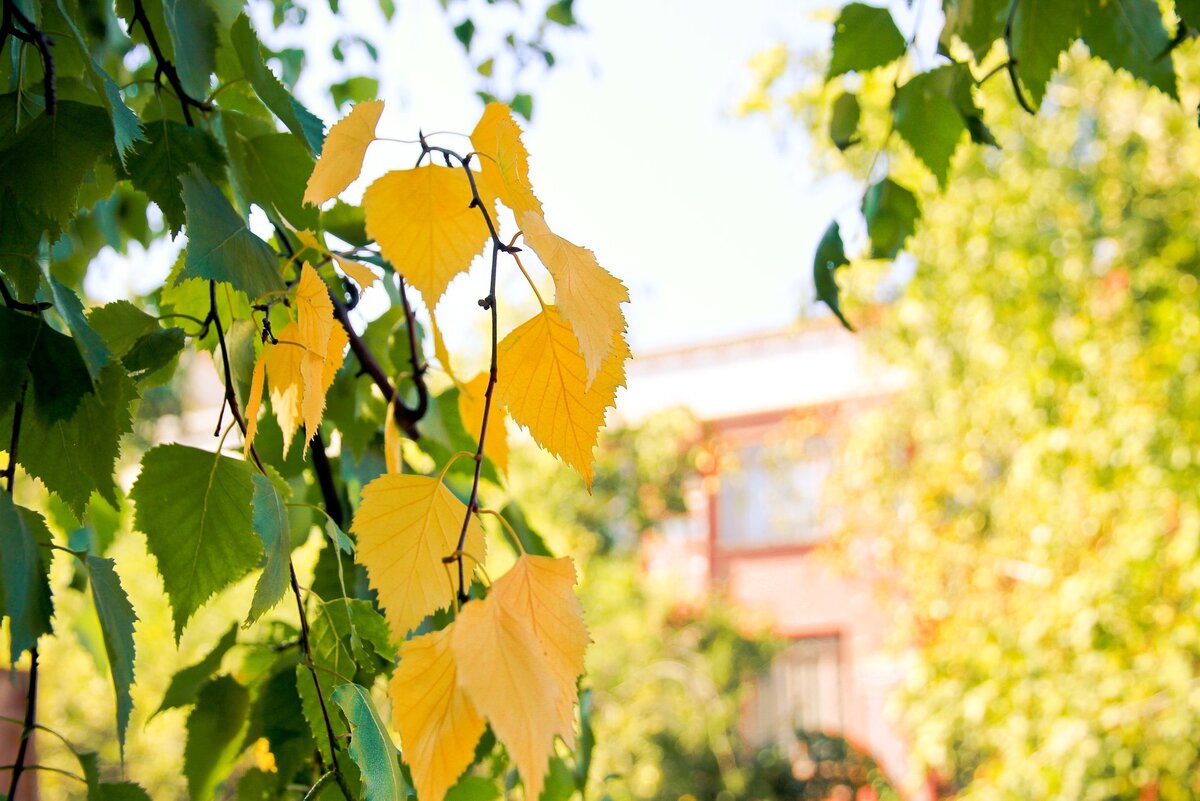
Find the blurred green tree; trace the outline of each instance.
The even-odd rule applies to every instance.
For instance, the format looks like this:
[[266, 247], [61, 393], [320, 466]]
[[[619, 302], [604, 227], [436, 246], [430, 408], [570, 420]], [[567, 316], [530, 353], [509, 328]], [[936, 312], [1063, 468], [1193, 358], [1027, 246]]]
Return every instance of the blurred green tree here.
[[[1200, 791], [1200, 706], [1196, 705], [1200, 656], [1200, 510], [1195, 491], [1200, 474], [1198, 275], [1195, 198], [1200, 190], [1200, 143], [1193, 116], [1165, 96], [1076, 51], [1046, 93], [1046, 112], [1033, 119], [1020, 110], [1007, 87], [987, 88], [980, 96], [999, 147], [961, 153], [947, 190], [922, 193], [924, 221], [908, 245], [917, 263], [915, 277], [866, 335], [888, 360], [905, 368], [909, 380], [896, 398], [857, 425], [839, 478], [847, 526], [839, 545], [845, 564], [875, 578], [898, 618], [897, 643], [913, 649], [914, 666], [901, 693], [902, 716], [921, 766], [937, 774], [945, 792], [967, 798], [1194, 798]], [[866, 261], [850, 283], [851, 297], [872, 304], [891, 264]], [[886, 90], [868, 86], [862, 94], [886, 104]], [[901, 156], [892, 171], [918, 169]]]

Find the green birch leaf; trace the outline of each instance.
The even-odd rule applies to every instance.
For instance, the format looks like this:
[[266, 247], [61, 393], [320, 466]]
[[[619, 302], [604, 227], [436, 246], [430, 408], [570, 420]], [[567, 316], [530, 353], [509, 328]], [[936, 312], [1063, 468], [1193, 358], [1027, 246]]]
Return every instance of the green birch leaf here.
[[[10, 291], [19, 301], [32, 302], [42, 280], [42, 273], [38, 258], [39, 247], [44, 231], [54, 227], [53, 223], [33, 210], [30, 204], [24, 201], [15, 189], [0, 187], [0, 270]], [[0, 98], [1, 107], [8, 98]]]
[[175, 57], [174, 62], [184, 90], [194, 99], [202, 100], [209, 94], [210, 74], [216, 69], [217, 23], [216, 15], [206, 0], [163, 0], [163, 15], [174, 46]]
[[954, 67], [944, 67], [919, 74], [897, 89], [893, 103], [893, 116], [895, 129], [911, 146], [915, 154], [938, 179], [939, 185], [944, 186], [947, 178], [951, 159], [967, 128], [964, 119], [946, 91], [952, 84], [949, 78]]
[[350, 725], [351, 737], [349, 753], [361, 772], [362, 786], [360, 798], [364, 801], [403, 801], [409, 794], [400, 772], [397, 750], [367, 691], [357, 684], [348, 683], [338, 686], [333, 692], [333, 699], [342, 710]]
[[1176, 0], [1175, 5], [1177, 12], [1186, 24], [1193, 28], [1200, 26], [1200, 0]]
[[86, 318], [81, 300], [75, 292], [65, 286], [51, 274], [49, 281], [52, 299], [56, 310], [66, 323], [93, 379], [97, 380], [101, 371], [108, 363], [110, 355], [107, 345], [97, 332], [93, 330]]
[[856, 95], [847, 92], [840, 95], [833, 104], [830, 121], [830, 139], [838, 149], [844, 151], [858, 141], [856, 135], [860, 117], [860, 106]]
[[23, 383], [28, 375], [29, 363], [41, 325], [40, 318], [12, 310], [0, 304], [0, 415], [5, 413], [16, 403]]
[[250, 700], [248, 690], [229, 676], [222, 675], [212, 680], [201, 689], [196, 704], [187, 720], [187, 740], [184, 752], [184, 769], [191, 801], [210, 801], [218, 785], [228, 774], [242, 749], [243, 741], [242, 734], [246, 726]]
[[130, 689], [134, 679], [135, 646], [133, 636], [136, 616], [115, 569], [114, 560], [88, 555], [86, 559], [94, 605], [99, 619], [116, 697], [116, 720], [119, 746], [123, 757], [126, 731], [132, 707]]
[[847, 72], [865, 72], [888, 64], [903, 56], [906, 50], [906, 43], [888, 10], [859, 3], [851, 3], [843, 8], [834, 28], [832, 43], [832, 53], [827, 78], [832, 78]]
[[161, 328], [157, 319], [128, 301], [119, 300], [91, 309], [87, 315], [88, 323], [105, 342], [112, 354], [119, 358], [123, 358], [140, 338]]
[[1082, 0], [1021, 0], [1015, 7], [1011, 37], [1012, 49], [1011, 56], [1016, 62], [1017, 73], [1029, 94], [1035, 107], [1042, 103], [1048, 82], [1058, 67], [1060, 56], [1079, 35], [1080, 22], [1086, 12], [1087, 3]]
[[82, 394], [76, 407], [69, 417], [56, 419], [53, 414], [47, 414], [41, 402], [44, 393], [38, 387], [40, 370], [44, 369], [37, 361], [39, 348], [48, 332], [46, 327], [39, 337], [33, 360], [35, 399], [34, 405], [23, 418], [18, 460], [30, 475], [37, 477], [69, 506], [76, 517], [81, 517], [93, 491], [114, 506], [119, 504], [114, 474], [122, 436], [132, 430], [131, 405], [139, 398], [136, 386], [120, 364], [113, 361], [101, 371], [94, 391]]
[[[88, 60], [92, 76], [92, 82], [99, 96], [105, 101], [111, 114], [111, 119], [114, 129], [114, 140], [120, 161], [124, 162], [133, 145], [138, 141], [145, 141], [140, 120], [125, 102], [116, 83], [100, 64], [93, 55], [89, 55]], [[74, 16], [68, 12], [62, 0], [56, 0], [57, 10], [70, 29], [82, 52], [88, 53], [91, 49], [76, 23]]]
[[[32, 349], [27, 366], [30, 378], [32, 406], [47, 423], [68, 419], [74, 415], [83, 399], [94, 392], [93, 383], [87, 367], [73, 339], [51, 328], [37, 316]], [[27, 455], [27, 449], [21, 456]]]
[[917, 199], [910, 191], [886, 177], [869, 188], [864, 198], [862, 210], [867, 223], [872, 258], [883, 259], [892, 259], [898, 254], [913, 231], [920, 212]]
[[254, 487], [252, 499], [252, 522], [254, 530], [261, 539], [266, 557], [266, 563], [255, 589], [250, 609], [244, 625], [248, 627], [283, 598], [289, 586], [290, 572], [290, 539], [288, 511], [276, 488], [268, 478], [255, 473], [252, 477]]
[[[172, 363], [184, 349], [186, 342], [186, 335], [182, 328], [171, 327], [146, 334], [138, 340], [126, 355], [122, 357], [122, 362], [133, 378], [139, 381], [150, 378]], [[158, 384], [170, 377], [159, 376], [153, 383]]]
[[817, 298], [828, 306], [847, 329], [853, 331], [853, 327], [845, 317], [840, 307], [839, 288], [833, 274], [839, 267], [848, 265], [838, 223], [832, 222], [818, 244], [813, 263], [813, 275]]
[[151, 717], [171, 708], [175, 708], [195, 703], [200, 689], [219, 670], [224, 656], [236, 643], [238, 627], [234, 625], [224, 634], [215, 647], [198, 662], [179, 671], [173, 676], [159, 707]]
[[14, 664], [22, 653], [36, 645], [38, 637], [51, 631], [52, 603], [48, 576], [49, 562], [43, 555], [43, 547], [50, 544], [51, 536], [41, 515], [29, 509], [15, 505], [10, 494], [4, 491], [0, 496], [0, 553], [4, 554], [0, 562], [0, 611], [9, 621], [10, 659]]
[[220, 147], [210, 133], [197, 128], [193, 128], [172, 120], [161, 119], [145, 124], [146, 142], [139, 146], [128, 158], [127, 169], [134, 186], [142, 191], [159, 206], [173, 234], [178, 233], [186, 221], [181, 180], [194, 166], [214, 182], [222, 181], [225, 171], [225, 160]]
[[239, 16], [232, 27], [231, 38], [246, 78], [264, 103], [284, 124], [291, 132], [302, 139], [314, 156], [320, 154], [324, 139], [324, 123], [295, 100], [266, 65], [261, 55], [261, 45], [247, 17], [243, 14]]
[[0, 152], [0, 188], [10, 188], [30, 209], [53, 223], [54, 234], [79, 213], [77, 200], [84, 178], [99, 157], [110, 152], [113, 139], [113, 128], [108, 114], [103, 108], [70, 100], [59, 100], [54, 117], [43, 113], [21, 129]]
[[100, 782], [93, 790], [89, 792], [88, 801], [151, 801], [150, 797], [144, 788], [132, 782]]
[[146, 535], [148, 548], [156, 559], [172, 609], [177, 642], [188, 620], [212, 595], [236, 581], [257, 566], [263, 548], [252, 527], [251, 506], [253, 494], [252, 467], [246, 462], [178, 444], [157, 446], [143, 457], [141, 472], [130, 494], [136, 505], [135, 527]]
[[1089, 3], [1083, 21], [1083, 37], [1093, 55], [1104, 60], [1117, 70], [1123, 69], [1138, 79], [1178, 100], [1177, 78], [1170, 52], [1171, 38], [1163, 23], [1162, 15], [1157, 0], [1108, 0], [1104, 2]]
[[314, 161], [303, 144], [295, 137], [286, 133], [273, 133], [248, 139], [237, 138], [232, 146], [239, 148], [249, 200], [268, 210], [274, 209], [297, 229], [316, 229], [319, 223], [318, 207], [302, 202], [308, 178], [314, 167]]
[[186, 207], [188, 242], [184, 271], [179, 278], [202, 278], [226, 282], [252, 299], [284, 288], [277, 253], [266, 243], [252, 233], [218, 188], [194, 168], [189, 174], [182, 176], [183, 198]]
[[948, 0], [944, 4], [946, 19], [941, 38], [944, 45], [948, 45], [952, 37], [957, 37], [971, 50], [976, 62], [982, 61], [996, 41], [1003, 36], [1004, 28], [1012, 0]]

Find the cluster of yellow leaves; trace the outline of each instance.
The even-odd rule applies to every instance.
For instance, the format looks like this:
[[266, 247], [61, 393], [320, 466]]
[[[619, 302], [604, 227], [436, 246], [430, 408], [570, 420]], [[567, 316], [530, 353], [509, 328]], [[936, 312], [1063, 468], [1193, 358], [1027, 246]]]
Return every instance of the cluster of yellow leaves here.
[[[432, 314], [450, 282], [468, 269], [492, 236], [482, 213], [471, 205], [476, 193], [494, 219], [496, 199], [512, 210], [525, 242], [550, 273], [555, 285], [555, 304], [516, 328], [501, 343], [496, 400], [518, 424], [526, 427], [537, 442], [577, 470], [590, 486], [594, 447], [606, 413], [624, 379], [624, 365], [630, 353], [624, 339], [626, 324], [621, 305], [630, 299], [625, 285], [598, 264], [594, 254], [551, 231], [529, 178], [528, 154], [518, 125], [505, 105], [490, 103], [470, 136], [481, 171], [469, 176], [462, 168], [432, 164], [388, 172], [370, 184], [363, 196], [367, 234], [377, 241], [383, 256], [420, 292]], [[374, 137], [383, 104], [377, 101], [359, 104], [330, 131], [306, 192], [306, 200], [319, 203], [337, 195], [359, 176], [365, 151]], [[468, 427], [481, 421], [486, 377], [477, 376], [464, 384], [460, 410]], [[503, 416], [493, 409], [486, 452], [502, 468], [506, 458]], [[449, 358], [435, 321], [433, 325], [439, 360], [449, 372]]]
[[[447, 628], [408, 638], [428, 616], [455, 603], [457, 575], [450, 565], [456, 555], [476, 564], [485, 557], [486, 538], [475, 514], [436, 477], [400, 474], [395, 429], [385, 430], [389, 472], [365, 486], [352, 526], [361, 560], [394, 636], [403, 643], [391, 687], [395, 723], [421, 801], [440, 801], [471, 762], [477, 742], [488, 723], [516, 763], [531, 801], [539, 797], [557, 736], [573, 748], [576, 689], [589, 639], [575, 591], [576, 572], [571, 560], [525, 555], [490, 587], [485, 598], [465, 604]], [[468, 430], [481, 432], [488, 420], [483, 452], [503, 473], [507, 465], [506, 417], [527, 428], [537, 442], [575, 468], [590, 487], [597, 434], [622, 384], [629, 353], [621, 304], [629, 300], [626, 286], [600, 266], [593, 253], [552, 232], [529, 178], [528, 156], [518, 125], [505, 105], [489, 104], [471, 136], [479, 171], [432, 164], [388, 172], [368, 186], [363, 197], [366, 229], [384, 257], [423, 298], [430, 313], [437, 357], [453, 379], [448, 356], [433, 314], [448, 285], [483, 252], [495, 231], [497, 202], [506, 206], [555, 284], [554, 305], [538, 300], [542, 311], [516, 327], [498, 343], [495, 382], [486, 371], [459, 385], [459, 413]], [[275, 366], [285, 343], [264, 349], [273, 402], [288, 440], [302, 419], [310, 435], [319, 421], [325, 369], [335, 362], [327, 348], [320, 363], [308, 357], [315, 337], [331, 334], [311, 281], [321, 279], [306, 265], [296, 296], [293, 364]], [[324, 203], [357, 179], [383, 109], [381, 102], [361, 103], [331, 129], [305, 194], [305, 202]], [[335, 259], [346, 274], [366, 287], [371, 280], [327, 251], [314, 234], [300, 232], [303, 244]], [[254, 375], [261, 395], [260, 368]]]
[[399, 665], [390, 683], [394, 724], [399, 732], [418, 795], [423, 801], [440, 801], [473, 759], [474, 749], [487, 721], [500, 741], [505, 744], [524, 781], [527, 799], [539, 798], [556, 734], [573, 747], [576, 682], [584, 667], [584, 655], [589, 638], [574, 591], [575, 569], [570, 559], [523, 555], [508, 573], [495, 582], [486, 598], [466, 605], [447, 628], [411, 639], [401, 646]]
[[244, 449], [248, 455], [256, 434], [257, 420], [265, 382], [283, 436], [285, 457], [302, 422], [305, 429], [304, 451], [318, 429], [324, 411], [326, 394], [343, 362], [348, 339], [346, 331], [335, 319], [327, 285], [310, 265], [304, 264], [295, 290], [292, 305], [296, 318], [275, 334], [278, 342], [265, 344], [255, 365], [246, 412], [247, 428]]

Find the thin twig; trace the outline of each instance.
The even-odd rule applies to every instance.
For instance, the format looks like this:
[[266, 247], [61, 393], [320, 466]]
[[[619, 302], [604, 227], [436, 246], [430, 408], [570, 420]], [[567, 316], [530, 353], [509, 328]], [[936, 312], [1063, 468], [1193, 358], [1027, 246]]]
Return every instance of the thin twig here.
[[[33, 44], [38, 48], [43, 64], [43, 82], [46, 112], [50, 117], [56, 114], [56, 92], [55, 65], [50, 48], [55, 42], [33, 23], [12, 0], [4, 0], [2, 16], [0, 16], [0, 49], [9, 35], [22, 42]], [[22, 30], [18, 31], [17, 24]]]
[[325, 513], [339, 528], [343, 528], [344, 514], [334, 481], [331, 467], [319, 429], [313, 436], [310, 443], [310, 449], [313, 467], [325, 506]]
[[397, 274], [399, 292], [405, 317], [410, 350], [410, 363], [412, 367], [412, 380], [417, 390], [417, 403], [411, 410], [411, 414], [419, 419], [424, 416], [428, 408], [428, 392], [424, 379], [427, 365], [421, 361], [417, 342], [413, 310], [407, 298], [405, 286], [406, 282], [403, 275]]
[[191, 113], [191, 107], [206, 112], [212, 110], [212, 105], [205, 101], [194, 98], [185, 91], [175, 65], [165, 56], [153, 31], [141, 0], [133, 0], [133, 16], [129, 26], [131, 35], [134, 22], [141, 25], [148, 44], [156, 61], [155, 80], [157, 84], [160, 75], [165, 75], [180, 104], [185, 123], [190, 127], [195, 126]]
[[27, 693], [25, 714], [20, 741], [15, 761], [11, 767], [12, 773], [7, 798], [15, 799], [20, 779], [25, 768], [25, 761], [29, 743], [36, 725], [38, 672], [38, 650], [36, 644], [30, 650], [31, 664], [29, 672], [29, 683]]
[[[334, 776], [347, 801], [352, 801], [352, 796], [345, 783], [336, 754], [336, 739], [317, 675], [308, 635], [309, 629], [306, 612], [293, 565], [289, 558], [289, 567], [292, 588], [295, 596], [301, 629], [300, 644], [306, 665], [314, 683], [323, 718], [329, 744]], [[224, 364], [225, 391], [224, 404], [228, 406], [244, 438], [246, 434], [246, 424], [240, 410], [233, 382], [224, 332], [219, 316], [216, 298], [215, 281], [210, 281], [210, 316], [213, 320]], [[250, 453], [260, 473], [267, 476], [266, 469], [254, 446], [250, 445]]]

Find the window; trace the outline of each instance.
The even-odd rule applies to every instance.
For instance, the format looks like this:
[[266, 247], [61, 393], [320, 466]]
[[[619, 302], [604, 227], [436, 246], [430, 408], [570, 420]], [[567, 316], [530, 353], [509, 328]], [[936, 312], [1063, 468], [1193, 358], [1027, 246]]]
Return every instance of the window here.
[[793, 740], [796, 728], [835, 734], [844, 730], [843, 707], [844, 695], [840, 636], [824, 636], [799, 639], [778, 655], [767, 672], [758, 680], [754, 703], [751, 708], [747, 727], [750, 742], [759, 745], [775, 742], [783, 743]]
[[829, 437], [816, 436], [800, 441], [791, 440], [740, 447], [723, 461], [719, 494], [719, 540], [727, 547], [750, 547], [783, 544], [807, 544], [823, 539], [827, 528], [822, 517], [822, 502], [825, 485], [833, 467], [833, 448]]

